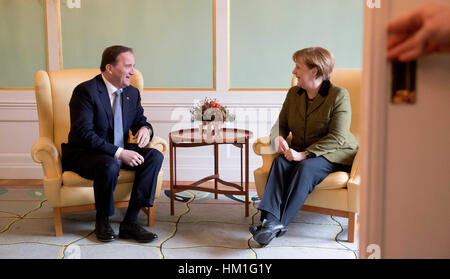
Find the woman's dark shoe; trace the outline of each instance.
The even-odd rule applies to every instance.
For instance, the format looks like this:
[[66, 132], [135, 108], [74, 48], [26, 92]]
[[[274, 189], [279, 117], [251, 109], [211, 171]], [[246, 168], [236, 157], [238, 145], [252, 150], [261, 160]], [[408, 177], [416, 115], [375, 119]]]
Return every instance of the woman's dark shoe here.
[[258, 242], [262, 248], [268, 245], [273, 238], [278, 237], [279, 237], [285, 234], [287, 230], [285, 226], [278, 221], [270, 221], [266, 219], [264, 219], [259, 230], [257, 226], [252, 226], [255, 228], [250, 227], [250, 231], [253, 235], [254, 240]]

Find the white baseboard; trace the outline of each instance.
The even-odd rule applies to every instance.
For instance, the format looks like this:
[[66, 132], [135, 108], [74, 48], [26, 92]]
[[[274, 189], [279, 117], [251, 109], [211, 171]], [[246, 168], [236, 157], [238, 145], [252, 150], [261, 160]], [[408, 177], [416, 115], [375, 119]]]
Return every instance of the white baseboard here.
[[43, 178], [43, 171], [41, 165], [33, 162], [30, 154], [20, 153], [4, 153], [0, 155], [0, 178], [5, 179], [34, 179]]

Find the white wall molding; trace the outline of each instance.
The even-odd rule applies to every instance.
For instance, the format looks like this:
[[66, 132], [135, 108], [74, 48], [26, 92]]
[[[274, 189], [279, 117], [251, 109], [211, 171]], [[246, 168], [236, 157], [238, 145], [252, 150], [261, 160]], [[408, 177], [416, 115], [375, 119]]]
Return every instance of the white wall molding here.
[[391, 2], [385, 4], [378, 9], [365, 8], [364, 15], [365, 20], [364, 25], [363, 66], [363, 79], [361, 101], [362, 112], [361, 127], [361, 153], [366, 155], [362, 158], [362, 173], [360, 223], [360, 258], [366, 258], [372, 251], [365, 251], [371, 243], [383, 248], [383, 222], [385, 213], [384, 208], [385, 197], [386, 155], [387, 115], [387, 106], [389, 102], [389, 88], [387, 83], [389, 70], [387, 60], [379, 57], [386, 57], [386, 34], [385, 29], [379, 27], [387, 25]]
[[41, 165], [37, 164], [32, 161], [30, 153], [0, 153], [0, 178], [21, 179], [34, 179], [43, 177], [43, 173]]
[[45, 14], [45, 27], [47, 55], [47, 70], [58, 70], [63, 68], [62, 53], [61, 32], [60, 9], [60, 0], [44, 0]]

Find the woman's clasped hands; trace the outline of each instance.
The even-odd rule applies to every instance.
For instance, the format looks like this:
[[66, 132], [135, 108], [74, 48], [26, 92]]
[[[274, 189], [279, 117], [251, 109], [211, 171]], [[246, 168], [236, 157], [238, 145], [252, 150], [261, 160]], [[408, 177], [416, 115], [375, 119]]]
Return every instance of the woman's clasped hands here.
[[277, 152], [283, 154], [285, 158], [289, 161], [301, 161], [307, 158], [305, 152], [298, 152], [291, 148], [290, 148], [288, 144], [284, 138], [280, 136], [279, 136], [275, 138], [275, 144]]

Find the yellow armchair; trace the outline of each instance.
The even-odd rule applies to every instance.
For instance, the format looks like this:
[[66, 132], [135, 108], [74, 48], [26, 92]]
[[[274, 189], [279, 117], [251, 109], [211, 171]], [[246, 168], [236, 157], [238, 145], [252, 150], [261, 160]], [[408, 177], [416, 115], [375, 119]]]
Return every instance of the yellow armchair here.
[[[314, 191], [310, 194], [301, 210], [323, 214], [348, 218], [348, 242], [354, 242], [357, 228], [357, 215], [360, 207], [359, 203], [360, 199], [360, 152], [358, 152], [353, 163], [351, 173], [341, 172], [330, 173], [321, 183], [316, 186]], [[352, 108], [352, 121], [350, 131], [358, 138], [359, 133], [360, 107], [361, 69], [335, 69], [331, 79], [332, 82], [347, 89], [350, 95]], [[274, 159], [278, 154], [272, 152], [271, 146], [270, 137], [261, 137], [256, 140], [253, 145], [253, 149], [256, 154], [262, 157], [263, 165], [254, 171], [254, 175], [257, 193], [260, 198], [263, 195], [271, 166]], [[292, 85], [296, 84], [295, 75], [292, 80]], [[291, 133], [287, 140], [289, 144], [292, 137]]]
[[[34, 161], [42, 164], [44, 175], [43, 184], [47, 200], [53, 211], [56, 236], [62, 236], [61, 213], [69, 212], [95, 210], [95, 202], [93, 188], [93, 181], [86, 179], [71, 171], [62, 172], [61, 159], [61, 143], [66, 142], [70, 128], [70, 121], [69, 102], [74, 88], [82, 82], [91, 79], [101, 71], [95, 69], [74, 69], [47, 72], [39, 71], [35, 74], [34, 81], [36, 99], [39, 122], [39, 138], [32, 147], [31, 154]], [[127, 207], [134, 179], [134, 171], [121, 169], [119, 175], [117, 185], [114, 192], [115, 208]], [[157, 149], [163, 154], [168, 150], [167, 142], [159, 137], [155, 136], [147, 146]], [[140, 72], [136, 70], [136, 74], [132, 77], [131, 84], [139, 90], [142, 97], [143, 87], [143, 78]], [[148, 226], [154, 226], [155, 207], [144, 209], [148, 216]], [[163, 179], [163, 171], [159, 172], [155, 199], [159, 197]]]

